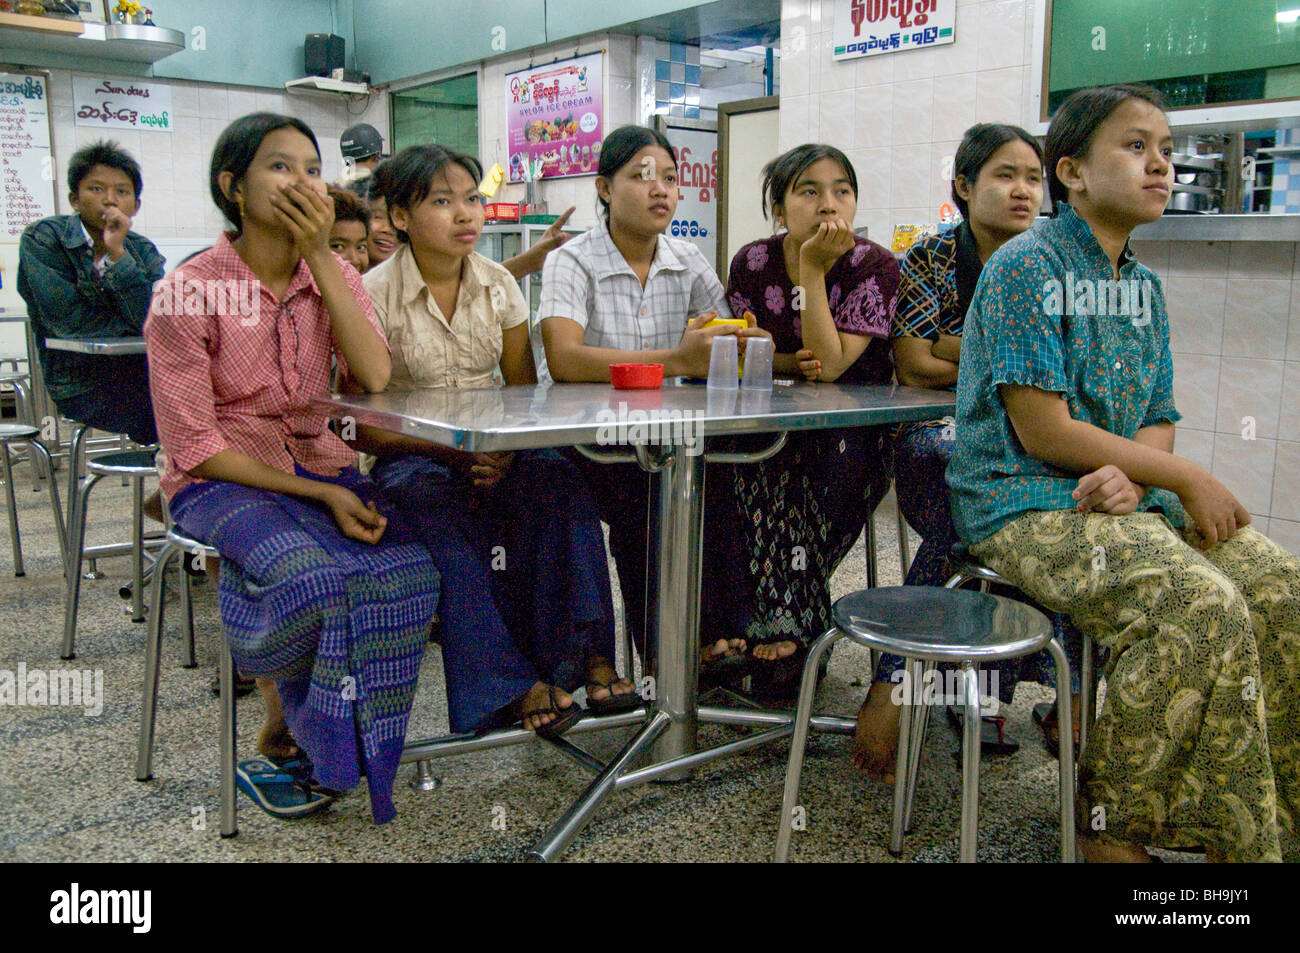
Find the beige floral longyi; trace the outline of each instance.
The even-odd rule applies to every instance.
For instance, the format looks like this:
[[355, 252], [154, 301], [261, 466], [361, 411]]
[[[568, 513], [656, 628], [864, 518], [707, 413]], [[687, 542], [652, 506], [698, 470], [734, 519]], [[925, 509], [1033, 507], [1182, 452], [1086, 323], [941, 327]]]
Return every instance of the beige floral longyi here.
[[1300, 560], [1248, 526], [1207, 552], [1196, 549], [1196, 532], [1179, 533], [1158, 513], [1121, 515], [1052, 511], [1020, 516], [970, 551], [1047, 609], [1066, 613], [1093, 641], [1110, 649], [1105, 699], [1080, 767], [1080, 825], [1105, 839], [1169, 847], [1201, 845], [1220, 848], [1237, 861], [1300, 860], [1293, 821], [1300, 799]]

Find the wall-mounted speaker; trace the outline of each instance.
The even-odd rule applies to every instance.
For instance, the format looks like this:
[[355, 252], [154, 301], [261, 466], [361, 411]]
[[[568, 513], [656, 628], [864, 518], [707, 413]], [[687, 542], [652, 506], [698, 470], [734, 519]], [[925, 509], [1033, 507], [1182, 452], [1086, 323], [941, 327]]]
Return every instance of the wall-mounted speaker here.
[[331, 34], [309, 34], [305, 36], [304, 49], [304, 75], [329, 76], [334, 69], [344, 67], [345, 53], [345, 41], [343, 37]]

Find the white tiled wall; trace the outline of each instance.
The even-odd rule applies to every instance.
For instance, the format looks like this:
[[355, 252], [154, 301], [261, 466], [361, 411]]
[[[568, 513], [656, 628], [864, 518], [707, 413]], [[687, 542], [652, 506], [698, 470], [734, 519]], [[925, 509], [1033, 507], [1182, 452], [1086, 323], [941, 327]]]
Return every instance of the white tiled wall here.
[[[855, 226], [866, 226], [872, 239], [888, 242], [895, 223], [935, 221], [939, 205], [950, 197], [943, 159], [954, 154], [963, 131], [977, 121], [1001, 121], [1024, 125], [1029, 114], [1032, 9], [1029, 0], [958, 0], [954, 45], [836, 62], [830, 53], [834, 0], [782, 0], [780, 149], [813, 140], [845, 148], [856, 168], [860, 189]], [[1178, 430], [1178, 452], [1208, 468], [1235, 492], [1255, 517], [1254, 525], [1294, 552], [1300, 552], [1300, 264], [1295, 243], [1136, 242], [1140, 257], [1163, 278], [1169, 302], [1177, 404], [1185, 417]], [[1255, 440], [1242, 439], [1244, 417], [1255, 419]]]
[[[1170, 314], [1176, 402], [1184, 418], [1178, 427], [1177, 452], [1210, 469], [1252, 512], [1253, 525], [1293, 551], [1300, 552], [1300, 258], [1297, 243], [1239, 242], [1134, 242], [1136, 255], [1156, 270], [1165, 286]], [[1255, 439], [1247, 439], [1249, 422], [1253, 419]]]
[[[211, 200], [208, 189], [209, 161], [217, 138], [230, 120], [254, 111], [270, 111], [299, 117], [313, 129], [321, 148], [326, 180], [333, 181], [343, 172], [338, 140], [342, 131], [354, 122], [369, 121], [388, 139], [387, 95], [375, 94], [363, 108], [342, 98], [287, 93], [281, 89], [261, 89], [153, 79], [149, 82], [171, 85], [175, 128], [171, 133], [109, 129], [74, 125], [70, 71], [52, 69], [50, 78], [54, 146], [61, 176], [66, 173], [67, 161], [76, 149], [100, 138], [116, 140], [141, 163], [144, 182], [141, 208], [132, 228], [153, 239], [212, 238], [227, 225]], [[64, 186], [58, 189], [58, 212], [70, 213]]]
[[830, 53], [834, 0], [784, 0], [782, 7], [780, 149], [785, 150], [805, 142], [825, 142], [843, 148], [854, 163], [860, 186], [856, 226], [867, 226], [870, 238], [887, 241], [895, 223], [936, 221], [939, 204], [949, 200], [949, 182], [943, 174], [944, 159], [953, 155], [965, 129], [980, 120], [1024, 124], [1029, 108], [1029, 59], [1031, 54], [1032, 10], [1027, 0], [957, 0], [956, 41], [951, 45], [836, 62]]

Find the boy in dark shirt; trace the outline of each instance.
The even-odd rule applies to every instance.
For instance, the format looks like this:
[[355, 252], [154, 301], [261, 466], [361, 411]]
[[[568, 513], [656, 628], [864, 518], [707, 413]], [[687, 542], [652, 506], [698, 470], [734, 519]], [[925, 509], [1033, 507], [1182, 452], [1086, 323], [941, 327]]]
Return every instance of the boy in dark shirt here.
[[126, 434], [141, 444], [157, 443], [145, 355], [103, 357], [46, 349], [45, 338], [96, 337], [141, 336], [154, 285], [163, 275], [164, 259], [151, 241], [129, 229], [139, 208], [142, 180], [138, 163], [115, 143], [99, 141], [74, 153], [68, 168], [69, 198], [75, 214], [45, 218], [28, 226], [21, 235], [17, 290], [27, 304], [47, 389], [62, 415], [105, 431]]

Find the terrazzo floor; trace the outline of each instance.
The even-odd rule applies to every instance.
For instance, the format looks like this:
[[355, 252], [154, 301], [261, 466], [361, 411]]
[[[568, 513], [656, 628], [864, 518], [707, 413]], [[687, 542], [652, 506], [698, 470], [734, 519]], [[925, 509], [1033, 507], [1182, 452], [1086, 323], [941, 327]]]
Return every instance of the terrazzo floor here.
[[[541, 742], [435, 761], [441, 787], [425, 794], [408, 785], [414, 767], [402, 767], [395, 793], [398, 818], [383, 827], [373, 825], [364, 788], [353, 792], [322, 814], [292, 822], [274, 820], [240, 794], [238, 838], [218, 836], [218, 703], [208, 689], [217, 659], [215, 586], [194, 587], [199, 669], [184, 670], [174, 605], [164, 643], [153, 781], [134, 781], [135, 743], [140, 714], [145, 624], [132, 624], [117, 591], [128, 572], [126, 559], [103, 561], [104, 579], [83, 582], [76, 661], [59, 661], [64, 586], [45, 492], [33, 492], [26, 463], [15, 467], [15, 486], [27, 576], [14, 578], [7, 546], [0, 545], [0, 671], [78, 669], [103, 672], [103, 713], [87, 716], [80, 707], [0, 706], [0, 861], [518, 861], [584, 788], [591, 775]], [[700, 767], [688, 783], [642, 785], [611, 796], [564, 857], [574, 861], [764, 861], [771, 858], [788, 749], [784, 741]], [[1022, 744], [1014, 756], [984, 756], [981, 773], [980, 859], [1050, 862], [1058, 857], [1056, 767], [1030, 717], [1032, 705], [1053, 695], [1041, 686], [1021, 684], [1009, 712], [1009, 733]], [[848, 759], [850, 738], [822, 735], [809, 742], [800, 801], [807, 811], [807, 829], [794, 834], [793, 860], [896, 862], [887, 850], [892, 788], [858, 774]], [[958, 737], [936, 713], [920, 773], [912, 831], [906, 840], [902, 861], [952, 861], [956, 857], [959, 816]], [[866, 652], [842, 641], [835, 649], [815, 706], [820, 712], [856, 713], [869, 677]], [[409, 738], [430, 737], [448, 730], [439, 650], [431, 645], [425, 659]], [[126, 538], [130, 510], [128, 489], [106, 478], [90, 497], [88, 543]], [[876, 512], [881, 585], [901, 582], [893, 495]], [[262, 705], [256, 696], [238, 701], [239, 758], [253, 758]], [[864, 549], [861, 540], [832, 581], [837, 596], [865, 585]], [[614, 753], [631, 728], [579, 739], [599, 757]], [[740, 736], [740, 729], [704, 725], [700, 741], [714, 745]]]

